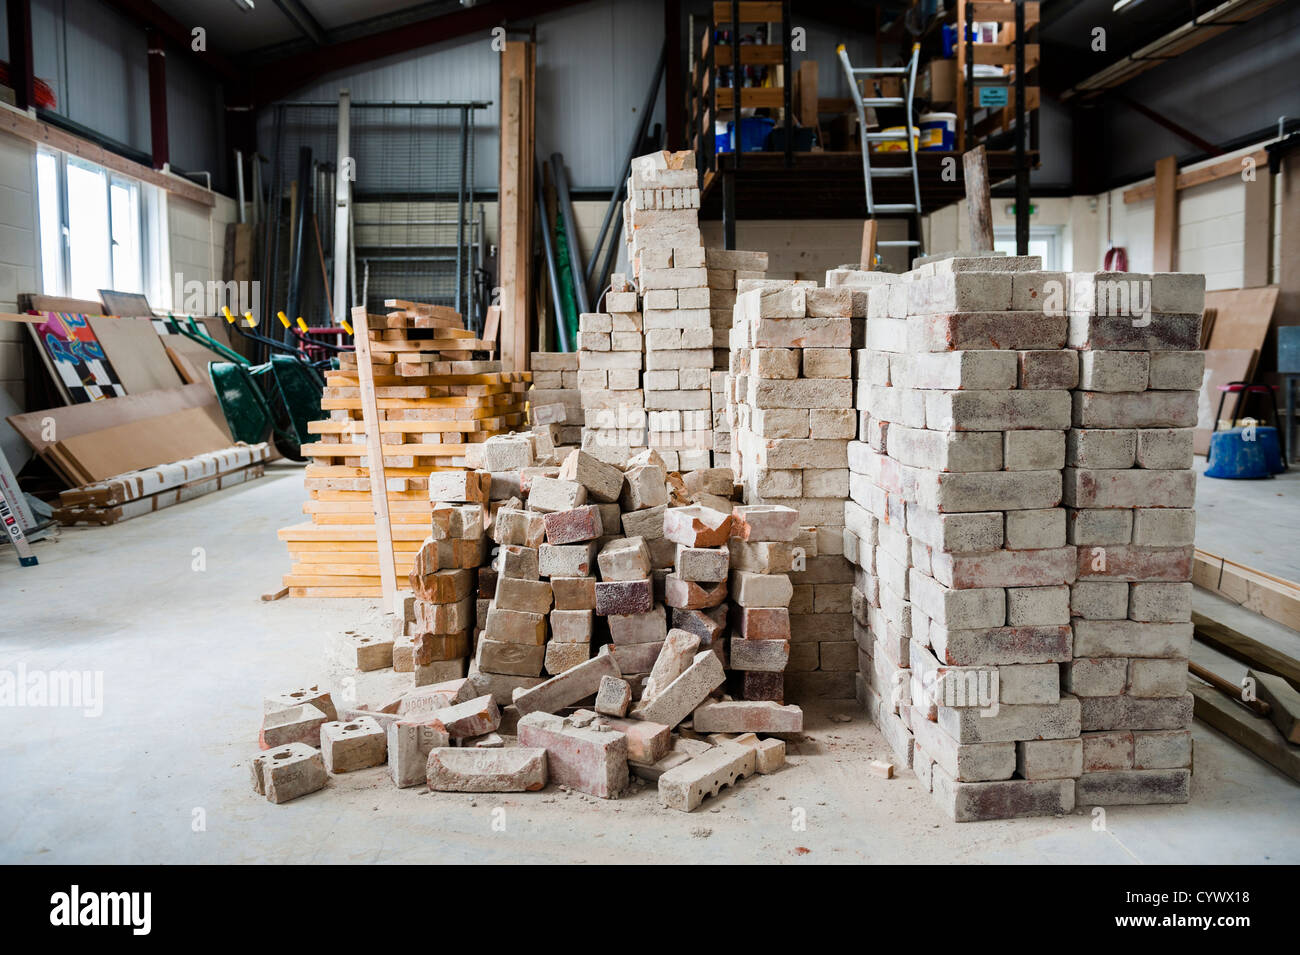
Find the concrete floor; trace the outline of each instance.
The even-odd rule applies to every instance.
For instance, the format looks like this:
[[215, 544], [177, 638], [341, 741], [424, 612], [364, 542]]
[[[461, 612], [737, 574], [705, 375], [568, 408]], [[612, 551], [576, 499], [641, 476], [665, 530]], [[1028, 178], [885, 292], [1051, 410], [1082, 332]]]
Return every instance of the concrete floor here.
[[[41, 566], [24, 570], [0, 549], [0, 592], [8, 602], [0, 640], [0, 671], [88, 670], [103, 674], [103, 715], [87, 716], [79, 709], [24, 706], [0, 709], [0, 862], [92, 863], [333, 862], [735, 862], [1300, 863], [1300, 787], [1198, 723], [1192, 804], [1184, 806], [1109, 809], [1099, 831], [1090, 814], [958, 826], [943, 818], [907, 771], [888, 781], [867, 774], [872, 757], [889, 758], [880, 736], [851, 701], [809, 707], [806, 739], [790, 747], [790, 765], [778, 775], [751, 778], [691, 815], [660, 808], [651, 788], [614, 802], [558, 792], [476, 797], [395, 789], [379, 769], [338, 777], [322, 792], [277, 808], [252, 792], [244, 763], [254, 753], [263, 692], [323, 679], [363, 700], [379, 698], [385, 685], [410, 679], [388, 671], [356, 677], [330, 661], [329, 646], [344, 631], [381, 625], [372, 601], [259, 601], [289, 565], [274, 531], [302, 518], [299, 469], [277, 464], [263, 480], [107, 529], [69, 529], [36, 546]], [[1224, 485], [1202, 487], [1202, 508], [1216, 508], [1250, 487], [1270, 491], [1281, 484]], [[1272, 637], [1296, 651], [1300, 637], [1284, 629]], [[195, 570], [195, 548], [202, 548], [206, 567]]]

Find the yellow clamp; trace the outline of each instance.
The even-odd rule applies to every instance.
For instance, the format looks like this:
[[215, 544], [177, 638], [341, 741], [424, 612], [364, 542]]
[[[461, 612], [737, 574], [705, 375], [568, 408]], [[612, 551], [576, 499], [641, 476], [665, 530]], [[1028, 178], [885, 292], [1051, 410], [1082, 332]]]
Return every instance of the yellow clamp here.
[[229, 324], [234, 324], [235, 319], [228, 306], [222, 305], [222, 311], [224, 316]]
[[287, 329], [291, 328], [291, 323], [283, 310], [277, 312], [277, 316], [284, 327]]
[[355, 334], [353, 328], [346, 318], [341, 320], [342, 326], [347, 333], [350, 336]]
[[254, 328], [257, 326], [257, 322], [250, 309], [250, 311], [245, 312], [244, 317], [246, 323], [250, 328]]
[[296, 320], [299, 327], [301, 331], [305, 334], [310, 333], [310, 328], [300, 315]]

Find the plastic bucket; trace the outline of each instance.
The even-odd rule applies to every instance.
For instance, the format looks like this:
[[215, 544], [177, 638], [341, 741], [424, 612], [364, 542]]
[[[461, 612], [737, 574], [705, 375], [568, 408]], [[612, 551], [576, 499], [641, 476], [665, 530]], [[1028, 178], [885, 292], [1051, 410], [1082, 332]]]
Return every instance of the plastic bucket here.
[[923, 113], [919, 118], [920, 130], [920, 150], [943, 151], [953, 151], [956, 147], [956, 114], [948, 112]]
[[[763, 150], [767, 139], [775, 125], [775, 120], [765, 117], [746, 117], [741, 120], [740, 138], [742, 151], [751, 152]], [[726, 148], [717, 150], [721, 152], [728, 152], [734, 149], [736, 136], [734, 122], [727, 123], [728, 137]]]
[[[872, 151], [877, 153], [896, 152], [907, 152], [908, 148], [906, 140], [902, 138], [879, 141], [872, 144]], [[882, 128], [881, 132], [897, 134], [903, 133], [904, 127], [900, 125]], [[911, 130], [914, 143], [919, 142], [919, 131], [917, 127], [912, 127]]]

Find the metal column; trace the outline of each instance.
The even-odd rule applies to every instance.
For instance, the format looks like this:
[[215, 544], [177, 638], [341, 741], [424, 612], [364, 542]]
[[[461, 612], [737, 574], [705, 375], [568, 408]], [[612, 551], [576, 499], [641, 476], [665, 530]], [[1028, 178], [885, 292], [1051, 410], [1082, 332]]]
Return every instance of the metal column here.
[[339, 94], [335, 183], [335, 198], [332, 315], [334, 325], [342, 325], [348, 316], [347, 286], [348, 282], [348, 257], [350, 206], [350, 181], [353, 177], [352, 162], [350, 155], [350, 90], [341, 90]]

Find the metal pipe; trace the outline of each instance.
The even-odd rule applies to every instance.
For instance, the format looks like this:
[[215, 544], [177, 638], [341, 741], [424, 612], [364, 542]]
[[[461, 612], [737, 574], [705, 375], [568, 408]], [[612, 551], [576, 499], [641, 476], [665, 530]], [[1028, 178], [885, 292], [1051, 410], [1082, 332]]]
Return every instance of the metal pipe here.
[[1027, 129], [1025, 75], [1025, 9], [1023, 0], [1017, 0], [1015, 7], [1015, 106], [1016, 118], [1015, 141], [1016, 169], [1016, 233], [1017, 255], [1028, 256], [1030, 225], [1030, 207], [1029, 172], [1027, 165], [1026, 143]]
[[457, 262], [455, 284], [455, 309], [463, 314], [462, 303], [462, 285], [464, 274], [463, 252], [465, 225], [465, 202], [467, 182], [468, 128], [468, 111], [462, 107], [460, 118], [460, 171], [457, 210], [457, 228], [456, 251]]
[[598, 235], [585, 270], [585, 281], [591, 283], [596, 264], [624, 189], [631, 165], [643, 140], [653, 111], [659, 88], [665, 69], [667, 50], [666, 40], [660, 54], [651, 85], [643, 104], [640, 120], [628, 149], [618, 177], [614, 185], [611, 197]]
[[235, 159], [237, 186], [237, 222], [243, 225], [246, 221], [245, 204], [244, 168], [242, 151], [235, 149]]
[[[615, 221], [609, 245], [606, 251], [603, 263], [598, 274], [598, 287], [603, 290], [610, 274], [621, 234], [623, 220], [621, 216]], [[599, 305], [599, 294], [596, 294], [596, 301]]]
[[552, 175], [556, 191], [557, 207], [559, 214], [563, 217], [567, 241], [569, 245], [569, 263], [580, 314], [590, 312], [589, 299], [582, 271], [576, 223], [573, 213], [567, 179], [563, 164], [563, 155], [557, 152], [551, 156]]
[[556, 321], [557, 338], [562, 352], [571, 351], [568, 339], [568, 331], [560, 289], [558, 269], [552, 235], [546, 213], [543, 183], [540, 164], [535, 158], [534, 164], [536, 205], [541, 228], [549, 284]]
[[336, 158], [334, 192], [334, 208], [332, 321], [339, 326], [348, 316], [347, 290], [348, 276], [347, 268], [349, 239], [351, 165], [350, 148], [350, 91], [345, 89], [339, 92], [336, 146]]
[[301, 300], [301, 281], [307, 219], [310, 213], [310, 206], [313, 175], [312, 150], [307, 146], [301, 146], [299, 152], [297, 179], [298, 183], [298, 197], [295, 220], [292, 224], [293, 234], [293, 242], [289, 274], [289, 286], [287, 290], [287, 312], [293, 320], [298, 317]]

